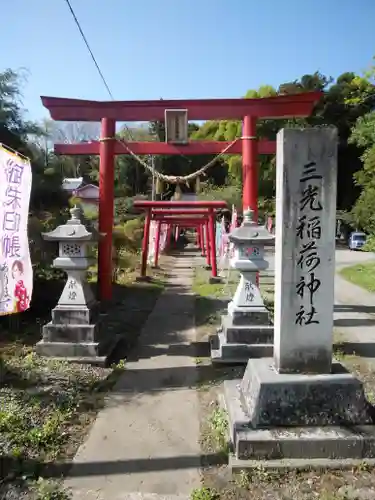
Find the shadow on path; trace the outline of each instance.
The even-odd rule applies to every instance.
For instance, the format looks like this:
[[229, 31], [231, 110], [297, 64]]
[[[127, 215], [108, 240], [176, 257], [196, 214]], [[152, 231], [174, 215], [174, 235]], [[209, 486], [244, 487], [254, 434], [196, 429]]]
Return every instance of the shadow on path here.
[[[133, 474], [159, 471], [189, 469], [194, 468], [222, 465], [227, 464], [227, 456], [221, 453], [206, 454], [171, 457], [163, 457], [142, 459], [109, 461], [100, 461], [81, 463], [75, 463], [73, 468], [71, 463], [45, 463], [35, 460], [27, 460], [23, 465], [25, 469], [36, 474], [43, 471], [43, 478], [78, 477], [103, 476], [125, 474]], [[19, 464], [19, 460], [10, 456], [0, 456], [0, 467], [5, 467], [5, 470], [14, 470]]]
[[375, 343], [361, 342], [352, 342], [345, 342], [338, 344], [334, 344], [334, 349], [338, 349], [342, 354], [347, 355], [353, 355], [365, 358], [375, 358]]

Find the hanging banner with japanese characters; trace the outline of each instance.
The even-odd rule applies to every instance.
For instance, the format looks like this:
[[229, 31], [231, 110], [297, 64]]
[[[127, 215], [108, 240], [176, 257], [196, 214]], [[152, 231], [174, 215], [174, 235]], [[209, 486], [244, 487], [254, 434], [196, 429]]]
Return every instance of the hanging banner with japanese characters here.
[[9, 151], [0, 144], [0, 315], [7, 315], [22, 312], [29, 308], [32, 294], [33, 275], [29, 249], [29, 244], [27, 231], [29, 206], [32, 178], [31, 165], [29, 160]]

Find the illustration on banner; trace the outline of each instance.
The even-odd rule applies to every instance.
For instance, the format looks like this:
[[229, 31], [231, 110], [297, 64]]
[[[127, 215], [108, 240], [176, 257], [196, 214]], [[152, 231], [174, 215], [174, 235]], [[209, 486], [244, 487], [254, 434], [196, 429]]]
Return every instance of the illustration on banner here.
[[29, 250], [29, 244], [27, 232], [28, 215], [32, 176], [30, 162], [8, 151], [0, 145], [0, 315], [4, 315], [22, 312], [29, 308], [32, 294], [33, 276]]

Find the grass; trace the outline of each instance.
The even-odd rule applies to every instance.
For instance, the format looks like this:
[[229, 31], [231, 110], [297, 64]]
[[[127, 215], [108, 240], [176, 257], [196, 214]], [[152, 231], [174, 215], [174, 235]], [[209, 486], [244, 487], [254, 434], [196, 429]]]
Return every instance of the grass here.
[[212, 331], [215, 326], [219, 324], [220, 316], [226, 307], [228, 299], [234, 292], [237, 286], [238, 280], [238, 276], [236, 272], [231, 273], [226, 283], [209, 283], [210, 271], [205, 269], [205, 267], [196, 267], [192, 290], [195, 295], [195, 312], [196, 326], [199, 326], [198, 338], [204, 337], [207, 333]]
[[370, 292], [375, 292], [375, 263], [369, 263], [359, 264], [352, 266], [343, 268], [340, 273], [345, 279], [362, 288]]
[[225, 410], [217, 406], [216, 406], [211, 415], [209, 419], [209, 425], [212, 432], [211, 436], [216, 445], [216, 450], [228, 456], [229, 451], [229, 447], [228, 442], [229, 442], [228, 431], [228, 416]]
[[[225, 312], [228, 301], [234, 294], [238, 285], [239, 279], [239, 272], [232, 270], [229, 274], [227, 278], [223, 278], [223, 282], [210, 284], [209, 280], [211, 272], [203, 267], [196, 267], [192, 290], [195, 295], [195, 307], [196, 325], [198, 329], [198, 337], [205, 337], [208, 333], [212, 333], [214, 328], [220, 323], [220, 316]], [[273, 314], [273, 284], [266, 280], [261, 280], [260, 286], [265, 305], [270, 311], [272, 317]]]
[[51, 280], [35, 284], [32, 307], [21, 315], [0, 318], [0, 496], [1, 500], [67, 500], [70, 494], [64, 490], [59, 481], [51, 481], [47, 478], [49, 465], [57, 461], [68, 462], [73, 457], [94, 419], [98, 410], [103, 406], [105, 396], [126, 368], [126, 357], [129, 350], [136, 342], [139, 332], [164, 287], [166, 274], [159, 270], [154, 272], [152, 283], [133, 283], [135, 271], [123, 276], [114, 287], [114, 299], [107, 310], [108, 316], [105, 327], [107, 335], [123, 335], [124, 340], [115, 353], [110, 367], [83, 365], [40, 357], [34, 351], [33, 346], [41, 337], [41, 327], [50, 320], [51, 309], [56, 305], [63, 283]]
[[220, 500], [220, 496], [216, 491], [216, 490], [210, 488], [202, 487], [203, 488], [195, 489], [191, 494], [191, 500]]

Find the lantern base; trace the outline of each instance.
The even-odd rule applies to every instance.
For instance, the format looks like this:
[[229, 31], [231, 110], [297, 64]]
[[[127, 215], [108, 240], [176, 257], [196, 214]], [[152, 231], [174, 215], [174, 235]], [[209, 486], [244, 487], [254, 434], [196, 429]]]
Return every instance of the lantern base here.
[[107, 359], [108, 356], [101, 356], [98, 354], [99, 348], [99, 343], [83, 343], [61, 342], [50, 342], [42, 340], [36, 344], [36, 351], [38, 355], [51, 358], [60, 359], [82, 363], [91, 363], [95, 364], [106, 365]]
[[265, 306], [253, 307], [238, 307], [234, 305], [232, 300], [228, 306], [228, 316], [230, 316], [234, 325], [242, 326], [261, 325], [267, 325], [271, 324], [270, 318], [270, 314], [268, 310]]
[[220, 332], [212, 336], [210, 340], [211, 357], [212, 363], [233, 364], [240, 364], [244, 365], [252, 358], [259, 358], [268, 357], [273, 355], [273, 344], [265, 343], [255, 343], [251, 344], [247, 343], [231, 343], [227, 341], [224, 333]]
[[216, 334], [211, 337], [210, 342], [212, 362], [218, 362], [232, 364], [246, 364], [250, 358], [255, 358], [273, 356], [273, 339], [274, 327], [270, 324], [268, 310], [265, 316], [263, 309], [259, 308], [251, 313], [247, 311], [244, 318], [235, 313], [234, 317], [230, 314], [222, 316], [221, 325]]
[[64, 306], [58, 305], [52, 312], [52, 321], [43, 326], [43, 337], [41, 341], [36, 344], [36, 351], [39, 355], [48, 357], [68, 360], [72, 361], [105, 365], [108, 359], [117, 344], [118, 339], [104, 334], [104, 329], [102, 326], [102, 320], [105, 316], [99, 312], [99, 303], [95, 302], [87, 306]]

